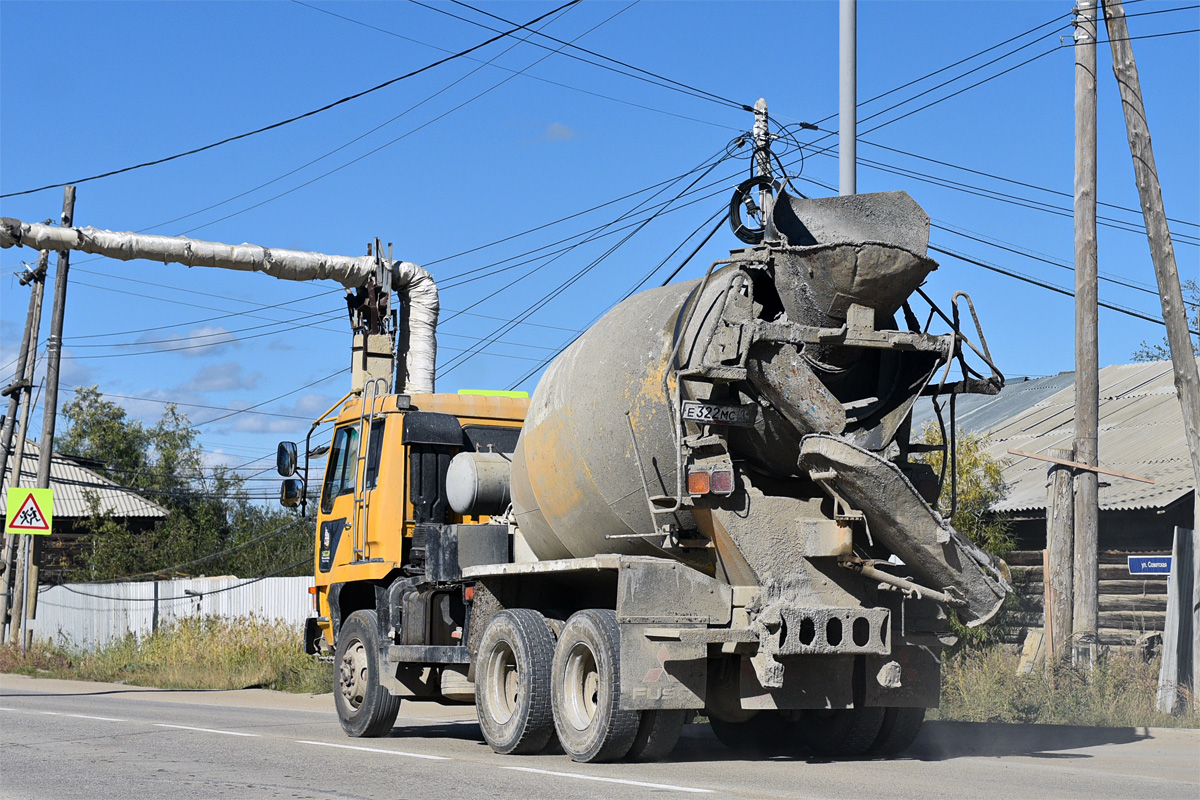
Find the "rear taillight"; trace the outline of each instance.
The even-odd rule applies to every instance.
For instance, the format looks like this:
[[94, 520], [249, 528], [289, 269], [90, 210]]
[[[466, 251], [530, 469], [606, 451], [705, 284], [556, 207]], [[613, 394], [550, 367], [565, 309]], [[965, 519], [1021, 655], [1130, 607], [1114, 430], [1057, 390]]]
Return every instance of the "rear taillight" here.
[[710, 491], [715, 494], [731, 494], [734, 489], [734, 475], [732, 470], [722, 469], [712, 471], [710, 483], [711, 488]]
[[711, 486], [711, 473], [703, 469], [689, 470], [687, 483], [689, 495], [701, 495], [709, 493]]

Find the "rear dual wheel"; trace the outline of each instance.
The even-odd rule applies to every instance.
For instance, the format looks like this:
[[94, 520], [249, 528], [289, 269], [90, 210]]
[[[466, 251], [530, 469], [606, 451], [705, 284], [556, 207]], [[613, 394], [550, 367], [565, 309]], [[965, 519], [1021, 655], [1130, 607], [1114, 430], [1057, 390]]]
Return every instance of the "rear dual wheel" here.
[[530, 609], [510, 609], [497, 614], [488, 624], [481, 639], [476, 668], [476, 698], [478, 719], [485, 739], [495, 752], [505, 754], [529, 754], [539, 752], [549, 744], [554, 731], [550, 692], [550, 675], [555, 646], [553, 631], [544, 616]]
[[564, 627], [556, 645], [552, 668], [551, 695], [555, 728], [564, 751], [574, 760], [582, 762], [610, 761], [626, 756], [632, 748], [642, 722], [642, 714], [637, 711], [620, 709], [620, 662], [619, 631], [614, 610], [590, 609], [573, 614]]

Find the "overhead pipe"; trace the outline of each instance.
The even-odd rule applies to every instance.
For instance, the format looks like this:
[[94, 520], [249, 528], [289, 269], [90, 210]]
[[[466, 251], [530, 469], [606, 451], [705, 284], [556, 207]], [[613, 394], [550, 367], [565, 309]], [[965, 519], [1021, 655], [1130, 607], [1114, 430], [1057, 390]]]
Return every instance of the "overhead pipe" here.
[[[333, 280], [348, 288], [360, 288], [372, 280], [377, 268], [375, 256], [348, 257], [285, 249], [273, 249], [246, 243], [235, 245], [193, 239], [103, 230], [95, 228], [57, 227], [0, 217], [0, 248], [23, 246], [52, 251], [76, 250], [124, 261], [139, 259], [183, 264], [190, 267], [206, 267], [263, 273], [279, 279], [296, 281]], [[412, 394], [433, 393], [435, 384], [436, 328], [440, 308], [437, 287], [431, 275], [420, 266], [406, 261], [393, 261], [391, 265], [391, 288], [399, 293], [404, 310], [401, 341], [408, 341], [403, 353], [405, 367], [403, 385], [397, 385], [396, 391]]]

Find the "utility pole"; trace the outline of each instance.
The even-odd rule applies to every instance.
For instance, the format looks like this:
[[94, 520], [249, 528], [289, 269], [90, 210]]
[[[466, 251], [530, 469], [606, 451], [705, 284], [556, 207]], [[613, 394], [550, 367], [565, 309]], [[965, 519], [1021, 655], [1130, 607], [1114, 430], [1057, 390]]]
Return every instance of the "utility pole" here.
[[[39, 253], [38, 266], [21, 277], [21, 284], [32, 284], [30, 300], [18, 364], [13, 383], [5, 391], [10, 398], [3, 434], [3, 470], [7, 470], [11, 462], [12, 472], [9, 483], [10, 490], [21, 485], [21, 475], [31, 407], [45, 278], [50, 254], [44, 250]], [[4, 572], [0, 579], [3, 595], [0, 601], [0, 633], [20, 612], [14, 615], [14, 593], [18, 578], [18, 543], [22, 537], [12, 533], [4, 540], [3, 557]], [[14, 426], [17, 438], [15, 449], [11, 446]], [[0, 634], [0, 642], [6, 638]], [[17, 424], [18, 409], [20, 418]]]
[[[1195, 530], [1200, 530], [1200, 371], [1193, 351], [1174, 252], [1164, 207], [1140, 85], [1122, 3], [1118, 0], [1104, 0], [1105, 23], [1111, 50], [1113, 68], [1122, 101], [1131, 153], [1150, 250], [1156, 276], [1173, 367], [1175, 387], [1182, 407], [1182, 416], [1194, 474]], [[1197, 696], [1195, 683], [1200, 674], [1200, 649], [1193, 640], [1193, 697]], [[1193, 636], [1200, 639], [1200, 630], [1193, 629]]]
[[856, 137], [857, 133], [856, 68], [856, 32], [857, 0], [840, 0], [839, 13], [839, 195], [856, 195]]
[[[50, 476], [57, 414], [62, 340], [68, 281], [70, 250], [61, 250], [58, 254], [54, 284], [54, 295], [50, 333], [47, 344], [47, 368], [43, 412], [43, 426], [40, 447], [36, 488], [50, 488]], [[36, 618], [37, 593], [42, 542], [42, 536], [27, 536], [27, 579], [24, 618], [29, 621]], [[72, 227], [76, 192], [76, 186], [67, 186], [64, 190], [61, 224], [64, 228]]]
[[[1098, 279], [1096, 209], [1097, 134], [1096, 89], [1096, 0], [1077, 0], [1075, 24], [1075, 133], [1074, 198], [1075, 320], [1075, 461], [1086, 466], [1098, 466]], [[1094, 658], [1098, 626], [1098, 474], [1085, 468], [1075, 473], [1075, 509], [1073, 619], [1074, 662], [1091, 664]]]
[[[1045, 626], [1048, 646], [1046, 664], [1049, 670], [1063, 654], [1072, 652], [1068, 649], [1073, 639], [1072, 619], [1073, 611], [1073, 573], [1072, 560], [1074, 497], [1072, 488], [1072, 469], [1066, 465], [1052, 464], [1049, 473], [1049, 487], [1047, 509], [1047, 567], [1045, 577]], [[1074, 460], [1071, 449], [1054, 449], [1048, 455], [1063, 460]]]
[[755, 121], [752, 132], [754, 140], [756, 167], [757, 176], [767, 179], [760, 189], [759, 204], [763, 225], [764, 240], [769, 242], [778, 241], [779, 237], [774, 224], [774, 192], [771, 180], [773, 176], [773, 168], [771, 162], [769, 119], [767, 104], [764, 98], [760, 98], [754, 106]]

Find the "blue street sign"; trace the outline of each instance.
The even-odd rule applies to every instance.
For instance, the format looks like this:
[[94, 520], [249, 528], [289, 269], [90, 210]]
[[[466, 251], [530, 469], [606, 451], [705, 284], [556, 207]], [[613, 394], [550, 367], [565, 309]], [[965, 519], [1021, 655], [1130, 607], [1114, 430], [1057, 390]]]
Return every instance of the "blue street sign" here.
[[1172, 556], [1132, 556], [1127, 557], [1129, 573], [1133, 575], [1168, 575], [1171, 570]]

